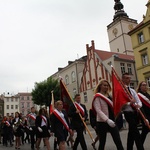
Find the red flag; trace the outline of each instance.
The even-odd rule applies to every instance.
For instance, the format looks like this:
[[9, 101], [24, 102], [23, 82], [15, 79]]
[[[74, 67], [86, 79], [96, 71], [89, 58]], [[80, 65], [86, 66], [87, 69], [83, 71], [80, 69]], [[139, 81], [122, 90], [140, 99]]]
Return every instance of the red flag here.
[[123, 105], [130, 101], [129, 97], [128, 97], [126, 92], [125, 94], [125, 91], [122, 85], [121, 86], [121, 81], [120, 79], [114, 70], [112, 68], [112, 85], [113, 89], [112, 87], [113, 91], [113, 101], [114, 111], [114, 115], [117, 116], [121, 110]]
[[69, 108], [69, 107], [73, 102], [64, 84], [61, 78], [60, 83], [60, 87], [61, 95], [61, 99], [63, 102], [63, 107], [66, 111], [67, 113]]

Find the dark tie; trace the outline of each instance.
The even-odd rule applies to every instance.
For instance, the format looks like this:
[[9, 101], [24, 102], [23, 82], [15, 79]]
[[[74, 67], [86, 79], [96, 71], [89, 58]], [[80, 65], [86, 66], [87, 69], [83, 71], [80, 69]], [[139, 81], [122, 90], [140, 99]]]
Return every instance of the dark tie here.
[[129, 87], [127, 87], [128, 90], [131, 95], [132, 95]]

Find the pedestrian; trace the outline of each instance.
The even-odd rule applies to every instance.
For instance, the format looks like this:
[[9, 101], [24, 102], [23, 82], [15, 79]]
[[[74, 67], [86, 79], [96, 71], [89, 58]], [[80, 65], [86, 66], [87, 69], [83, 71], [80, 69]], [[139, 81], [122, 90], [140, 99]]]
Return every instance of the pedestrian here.
[[21, 142], [20, 140], [22, 133], [21, 129], [22, 131], [22, 121], [19, 116], [20, 116], [19, 112], [15, 112], [15, 117], [12, 122], [13, 126], [13, 129], [15, 137], [15, 149], [20, 149]]
[[29, 131], [31, 143], [31, 149], [34, 150], [35, 149], [36, 135], [36, 128], [35, 124], [36, 116], [35, 111], [36, 111], [34, 107], [31, 107], [31, 112], [27, 115], [27, 119], [28, 123]]
[[[149, 124], [150, 120], [150, 94], [146, 91], [148, 91], [147, 83], [144, 81], [143, 81], [139, 83], [137, 90], [138, 95], [142, 103], [142, 110], [144, 114], [147, 119], [148, 120], [144, 120]], [[150, 131], [150, 130], [146, 125], [144, 121], [142, 119], [142, 126], [141, 139], [143, 145], [144, 143], [147, 135]]]
[[72, 130], [69, 122], [67, 114], [65, 110], [63, 110], [63, 102], [60, 100], [58, 100], [55, 105], [56, 107], [56, 108], [53, 112], [51, 116], [51, 124], [52, 132], [56, 135], [54, 136], [58, 139], [57, 140], [59, 146], [59, 150], [65, 150], [66, 148], [66, 146], [65, 145], [68, 134], [68, 131], [71, 135], [72, 134]]
[[128, 90], [132, 97], [132, 99], [124, 106], [122, 111], [123, 111], [125, 118], [128, 123], [129, 127], [128, 129], [129, 131], [128, 130], [127, 143], [127, 150], [133, 150], [133, 146], [134, 142], [134, 140], [137, 148], [137, 150], [144, 150], [143, 145], [141, 141], [139, 130], [138, 131], [137, 125], [139, 120], [138, 115], [138, 113], [136, 109], [138, 109], [142, 107], [142, 104], [135, 90], [131, 88], [130, 87], [131, 78], [129, 74], [130, 73], [124, 73], [122, 76], [122, 81]]
[[80, 142], [81, 147], [83, 150], [87, 150], [87, 147], [83, 133], [85, 129], [85, 127], [83, 121], [86, 121], [88, 116], [86, 108], [87, 107], [83, 104], [81, 104], [81, 99], [80, 94], [76, 94], [74, 100], [75, 100], [74, 104], [71, 105], [69, 109], [68, 114], [71, 119], [71, 125], [74, 131], [75, 130], [77, 132], [77, 136], [74, 143], [73, 148], [73, 150], [77, 150], [78, 145]]
[[39, 111], [38, 117], [37, 115], [36, 118], [35, 123], [37, 130], [37, 137], [36, 146], [37, 150], [39, 150], [39, 146], [42, 138], [43, 138], [46, 146], [47, 150], [50, 150], [50, 145], [49, 141], [50, 133], [50, 123], [48, 118], [46, 116], [44, 107], [43, 109], [42, 107]]
[[117, 150], [122, 150], [124, 149], [122, 145], [121, 139], [119, 133], [118, 127], [116, 126], [115, 121], [113, 110], [113, 106], [112, 97], [110, 96], [111, 88], [111, 87], [108, 81], [103, 79], [104, 80], [101, 80], [95, 90], [95, 95], [92, 104], [92, 108], [95, 112], [96, 114], [97, 128], [98, 136], [100, 137], [99, 140], [100, 144], [98, 149], [100, 150], [104, 150], [105, 148], [106, 139], [107, 135], [107, 132], [111, 132], [110, 133], [117, 148]]

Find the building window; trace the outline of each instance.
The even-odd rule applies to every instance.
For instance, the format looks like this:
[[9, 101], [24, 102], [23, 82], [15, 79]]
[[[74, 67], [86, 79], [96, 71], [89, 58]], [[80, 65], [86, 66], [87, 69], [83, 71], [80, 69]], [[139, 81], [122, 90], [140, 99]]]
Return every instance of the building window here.
[[14, 109], [13, 105], [11, 105], [11, 109]]
[[144, 41], [144, 37], [143, 32], [140, 32], [138, 35], [138, 39], [139, 43], [143, 43]]
[[66, 85], [70, 84], [69, 83], [69, 76], [67, 75], [66, 74], [65, 79]]
[[131, 74], [132, 74], [132, 69], [131, 64], [127, 64], [128, 73]]
[[142, 61], [143, 65], [147, 65], [148, 63], [148, 57], [147, 53], [145, 54], [143, 54], [142, 57]]
[[7, 98], [7, 102], [9, 102], [9, 98]]
[[15, 98], [16, 103], [18, 100], [18, 98]]
[[88, 92], [84, 92], [84, 103], [87, 103], [88, 102], [87, 93]]
[[18, 109], [18, 105], [15, 105], [15, 109]]
[[7, 105], [7, 109], [9, 109], [9, 105]]
[[134, 89], [134, 83], [130, 83], [130, 87]]
[[22, 110], [22, 115], [24, 115], [24, 110]]
[[22, 95], [21, 100], [24, 100], [24, 97]]
[[126, 73], [125, 72], [125, 64], [124, 63], [120, 63], [121, 71], [122, 74]]
[[27, 108], [31, 107], [30, 106], [30, 103], [27, 103]]
[[75, 73], [74, 70], [71, 74], [72, 82], [75, 82]]
[[30, 100], [29, 97], [30, 96], [27, 96], [27, 100]]
[[150, 77], [147, 77], [146, 80], [148, 88], [150, 88]]
[[77, 92], [76, 88], [73, 88], [73, 92], [74, 96], [75, 98], [75, 96], [77, 93]]
[[11, 102], [13, 102], [13, 98], [11, 98]]
[[22, 108], [24, 108], [24, 103], [22, 103]]
[[7, 113], [7, 116], [9, 116], [9, 113]]
[[14, 113], [10, 113], [12, 114], [10, 115], [14, 117]]

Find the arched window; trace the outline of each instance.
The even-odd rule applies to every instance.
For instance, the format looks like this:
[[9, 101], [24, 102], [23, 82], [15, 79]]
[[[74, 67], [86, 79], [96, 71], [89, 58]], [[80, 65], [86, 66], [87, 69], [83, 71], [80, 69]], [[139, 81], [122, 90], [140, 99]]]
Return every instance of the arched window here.
[[71, 74], [72, 82], [75, 82], [75, 73], [74, 70]]
[[66, 85], [70, 84], [69, 83], [69, 76], [67, 75], [66, 74], [65, 79]]
[[77, 93], [77, 92], [76, 88], [73, 88], [73, 92], [74, 96], [75, 98], [75, 96]]

